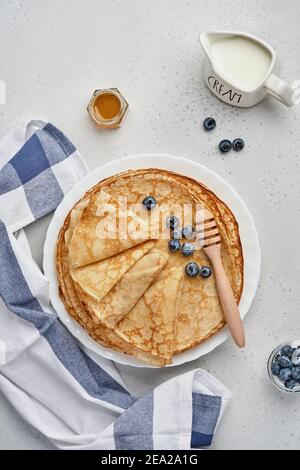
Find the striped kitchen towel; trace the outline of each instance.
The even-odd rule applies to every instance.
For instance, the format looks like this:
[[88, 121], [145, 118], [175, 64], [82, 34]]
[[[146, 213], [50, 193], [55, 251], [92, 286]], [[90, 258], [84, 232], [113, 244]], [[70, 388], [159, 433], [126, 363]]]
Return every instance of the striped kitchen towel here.
[[229, 391], [211, 375], [200, 369], [177, 376], [157, 387], [138, 399], [129, 393], [116, 368], [112, 362], [83, 351], [59, 320], [49, 301], [47, 281], [32, 258], [24, 230], [14, 232], [54, 209], [74, 183], [85, 174], [86, 168], [75, 148], [65, 136], [51, 124], [39, 124], [35, 121], [0, 141], [0, 388], [2, 392], [23, 417], [60, 449], [185, 449], [209, 446], [231, 395]]
[[0, 141], [0, 216], [13, 232], [29, 224], [55, 209], [61, 201], [64, 196], [79, 179], [87, 173], [87, 167], [74, 146], [63, 133], [50, 123], [34, 120], [10, 133]]

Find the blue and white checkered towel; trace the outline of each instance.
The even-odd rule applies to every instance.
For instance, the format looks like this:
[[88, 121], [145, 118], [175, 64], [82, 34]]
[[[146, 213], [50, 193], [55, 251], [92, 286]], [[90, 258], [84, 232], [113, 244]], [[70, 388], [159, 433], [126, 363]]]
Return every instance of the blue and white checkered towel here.
[[0, 142], [0, 389], [11, 403], [28, 422], [46, 436], [59, 449], [185, 449], [209, 446], [231, 394], [226, 388], [207, 372], [199, 369], [174, 378], [157, 387], [138, 400], [129, 393], [113, 363], [104, 359], [91, 357], [81, 350], [73, 338], [58, 319], [49, 302], [47, 281], [32, 258], [24, 231], [12, 233], [55, 209], [65, 194], [88, 170], [72, 143], [52, 124], [33, 121], [19, 130], [15, 131]]

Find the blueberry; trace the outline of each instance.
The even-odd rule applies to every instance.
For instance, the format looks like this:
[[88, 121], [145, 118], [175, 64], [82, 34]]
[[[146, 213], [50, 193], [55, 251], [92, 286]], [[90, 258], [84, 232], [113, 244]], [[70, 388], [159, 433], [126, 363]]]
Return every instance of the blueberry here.
[[271, 372], [272, 370], [273, 375], [278, 376], [280, 372], [281, 368], [279, 364], [275, 362], [276, 363], [273, 363], [271, 367]]
[[286, 380], [284, 384], [287, 389], [292, 389], [296, 386], [299, 385], [297, 381], [295, 379], [291, 378], [287, 380]]
[[292, 367], [291, 371], [292, 377], [296, 380], [300, 381], [300, 367]]
[[216, 126], [216, 122], [214, 118], [210, 117], [207, 117], [203, 122], [203, 126], [206, 131], [210, 131], [214, 129]]
[[188, 263], [185, 268], [185, 273], [190, 277], [194, 277], [198, 275], [199, 271], [199, 267], [197, 263], [193, 262], [189, 263]]
[[278, 360], [279, 365], [282, 367], [287, 368], [292, 366], [292, 364], [290, 360], [287, 356], [281, 356]]
[[181, 245], [180, 241], [176, 239], [173, 239], [169, 241], [168, 244], [169, 251], [174, 252], [178, 251], [179, 249], [180, 251]]
[[142, 204], [147, 208], [145, 209], [149, 210], [153, 209], [156, 205], [156, 200], [151, 196], [146, 196], [142, 202]]
[[295, 349], [292, 355], [292, 360], [291, 358], [293, 365], [300, 366], [300, 348], [298, 347], [299, 348]]
[[231, 142], [227, 139], [223, 139], [225, 140], [220, 141], [219, 145], [219, 149], [221, 153], [226, 153], [231, 150], [232, 146]]
[[175, 228], [171, 233], [172, 238], [175, 239], [181, 239], [182, 237], [182, 230], [179, 228]]
[[292, 358], [293, 352], [294, 351], [292, 347], [288, 345], [286, 345], [281, 348], [280, 352], [282, 356], [286, 356], [290, 359]]
[[212, 272], [210, 267], [208, 266], [202, 266], [200, 270], [200, 276], [204, 278], [207, 278], [211, 276]]
[[239, 138], [237, 138], [233, 140], [232, 145], [233, 150], [237, 151], [238, 152], [243, 149], [245, 144], [243, 139]]
[[189, 256], [193, 255], [193, 254], [195, 250], [195, 246], [191, 243], [187, 242], [183, 244], [181, 248], [182, 254], [185, 256]]
[[183, 227], [182, 232], [183, 237], [187, 239], [193, 239], [195, 236], [194, 228], [190, 225]]
[[278, 364], [278, 361], [281, 356], [279, 353], [278, 353], [273, 360], [273, 362], [277, 362]]
[[179, 221], [178, 217], [174, 216], [169, 216], [168, 218], [167, 216], [166, 223], [167, 227], [173, 229], [178, 227], [179, 225]]
[[284, 368], [280, 370], [279, 375], [279, 379], [284, 382], [291, 378], [291, 369], [289, 368]]

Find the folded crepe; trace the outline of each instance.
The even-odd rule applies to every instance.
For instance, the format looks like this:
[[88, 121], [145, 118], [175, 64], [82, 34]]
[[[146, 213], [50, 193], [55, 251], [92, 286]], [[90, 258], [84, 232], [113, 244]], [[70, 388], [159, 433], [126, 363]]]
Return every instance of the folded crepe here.
[[74, 281], [82, 290], [84, 292], [99, 302], [104, 297], [134, 264], [154, 247], [155, 242], [151, 241], [148, 241], [114, 256], [92, 264], [74, 269], [70, 269], [71, 276]]
[[99, 320], [108, 327], [114, 328], [120, 320], [128, 314], [152, 283], [164, 267], [168, 259], [169, 255], [159, 250], [154, 248], [133, 265], [105, 296], [101, 292], [98, 297], [91, 298], [86, 291], [81, 290], [80, 293], [82, 299], [90, 308]]
[[165, 358], [167, 364], [171, 361], [174, 349], [174, 338], [177, 319], [181, 298], [181, 286], [183, 275], [182, 269], [177, 268], [173, 268], [168, 271], [162, 272], [158, 278], [146, 291], [138, 302], [118, 324], [115, 329], [116, 333], [127, 342], [154, 356]]
[[[243, 286], [243, 257], [237, 222], [229, 208], [213, 193], [203, 185], [189, 178], [163, 170], [148, 169], [129, 171], [106, 179], [95, 186], [77, 203], [66, 219], [59, 236], [57, 246], [57, 268], [61, 297], [68, 311], [86, 330], [94, 339], [109, 348], [124, 352], [154, 365], [162, 366], [171, 362], [173, 355], [186, 350], [204, 341], [222, 328], [225, 322], [217, 292], [214, 274], [208, 279], [186, 277], [184, 269], [187, 262], [194, 261], [201, 265], [211, 264], [202, 250], [196, 250], [192, 257], [186, 258], [180, 252], [170, 253], [168, 249], [169, 228], [166, 235], [166, 219], [168, 212], [177, 215], [184, 224], [195, 224], [195, 215], [199, 208], [207, 209], [213, 214], [218, 226], [222, 240], [222, 259], [237, 301], [239, 301]], [[147, 211], [141, 203], [146, 195], [151, 195], [158, 201], [155, 210]], [[107, 238], [115, 220], [117, 229], [115, 238]], [[124, 221], [123, 215], [124, 197], [127, 198], [128, 218]], [[127, 232], [128, 238], [124, 238], [124, 222]], [[186, 206], [190, 221], [186, 222]]]
[[113, 197], [104, 189], [97, 194], [91, 197], [89, 203], [80, 220], [74, 228], [69, 244], [69, 252], [70, 264], [72, 268], [87, 265], [108, 258], [150, 239], [151, 232], [158, 232], [159, 221], [155, 216], [158, 210], [154, 211], [150, 214], [145, 207], [140, 204], [136, 208], [135, 204], [125, 205], [120, 198]]

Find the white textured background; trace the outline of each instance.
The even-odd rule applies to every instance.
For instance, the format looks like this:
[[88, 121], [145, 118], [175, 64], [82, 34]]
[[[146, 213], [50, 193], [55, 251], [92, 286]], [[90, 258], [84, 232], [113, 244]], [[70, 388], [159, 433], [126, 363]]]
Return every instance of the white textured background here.
[[[0, 105], [0, 135], [29, 118], [45, 118], [61, 128], [80, 150], [91, 168], [124, 156], [144, 152], [164, 152], [185, 156], [205, 164], [229, 181], [247, 203], [259, 230], [263, 252], [262, 276], [257, 297], [245, 322], [248, 342], [244, 352], [238, 351], [229, 340], [214, 352], [192, 363], [160, 371], [135, 369], [123, 366], [118, 368], [130, 389], [140, 393], [176, 374], [198, 367], [206, 368], [231, 389], [234, 397], [217, 433], [214, 445], [215, 449], [300, 449], [300, 396], [282, 395], [273, 388], [266, 377], [266, 362], [270, 350], [280, 342], [300, 336], [300, 265], [299, 261], [300, 195], [300, 106], [290, 109], [270, 99], [251, 109], [238, 109], [222, 104], [204, 87], [201, 78], [201, 50], [196, 38], [203, 29], [233, 29], [251, 32], [263, 38], [275, 48], [278, 55], [277, 72], [291, 82], [300, 78], [300, 4], [298, 0], [229, 0], [7, 0], [0, 0], [0, 78], [7, 84], [7, 105]], [[118, 86], [130, 103], [130, 110], [122, 129], [109, 132], [97, 131], [89, 120], [85, 109], [93, 89]], [[0, 449], [39, 449], [52, 448], [48, 442], [20, 418], [0, 394]], [[41, 263], [43, 241], [50, 216], [27, 230], [35, 257]], [[246, 146], [242, 153], [232, 152], [222, 158], [215, 148], [220, 138], [233, 138], [238, 136], [245, 138]], [[209, 135], [202, 130], [202, 120], [210, 114], [217, 119], [217, 129]]]

